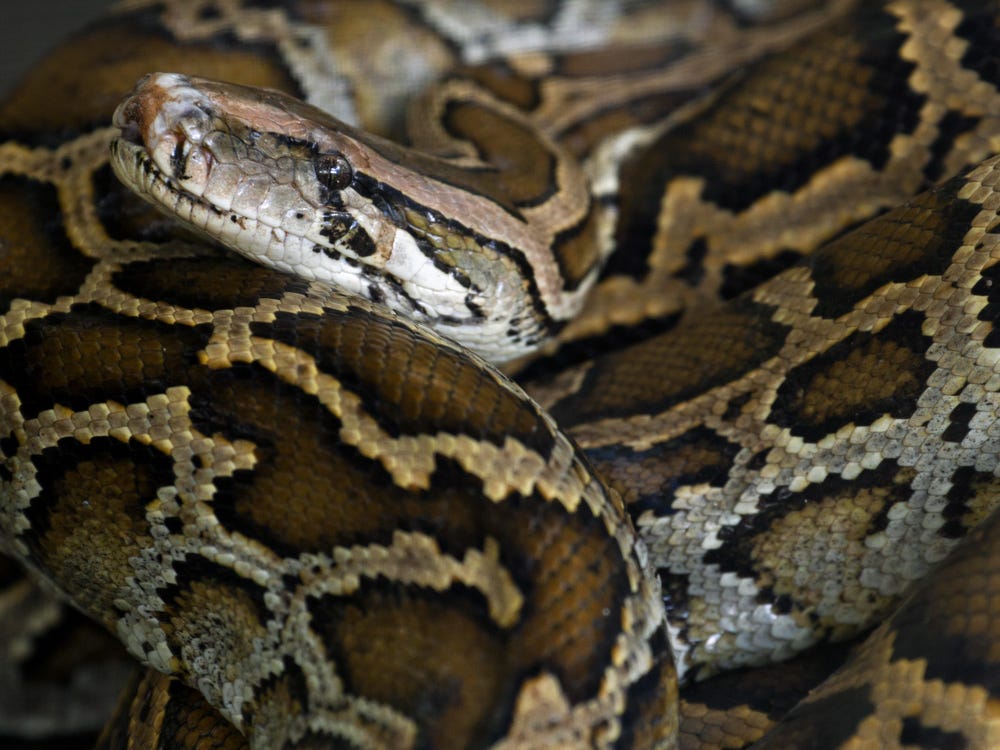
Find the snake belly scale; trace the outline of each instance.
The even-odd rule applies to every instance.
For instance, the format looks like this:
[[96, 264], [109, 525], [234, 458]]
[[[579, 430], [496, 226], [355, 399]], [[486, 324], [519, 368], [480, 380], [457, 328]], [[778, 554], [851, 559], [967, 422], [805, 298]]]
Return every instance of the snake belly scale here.
[[[40, 584], [101, 623], [144, 665], [99, 741], [99, 748], [558, 747], [993, 747], [999, 745], [1000, 556], [996, 551], [1000, 368], [995, 292], [1000, 134], [1000, 8], [993, 2], [684, 3], [383, 1], [262, 3], [130, 0], [41, 63], [0, 109], [0, 543]], [[205, 241], [205, 236], [261, 239], [272, 268], [251, 264]], [[520, 363], [528, 393], [466, 347], [498, 360], [520, 355], [555, 335], [541, 359]], [[115, 180], [111, 160], [122, 179], [180, 217], [165, 218]], [[846, 665], [814, 690], [775, 683], [825, 677], [846, 654]], [[328, 261], [351, 278], [340, 292], [326, 285]], [[316, 216], [285, 204], [291, 191], [311, 199]], [[325, 142], [300, 116], [341, 135]], [[306, 278], [280, 272], [308, 258]], [[415, 88], [427, 89], [402, 127]], [[827, 642], [857, 639], [851, 652]]]

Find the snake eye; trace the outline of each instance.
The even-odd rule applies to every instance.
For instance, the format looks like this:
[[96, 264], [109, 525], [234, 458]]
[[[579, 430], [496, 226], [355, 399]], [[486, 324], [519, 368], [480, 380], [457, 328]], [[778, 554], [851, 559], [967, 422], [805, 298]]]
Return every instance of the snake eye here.
[[353, 178], [353, 171], [346, 157], [339, 153], [320, 154], [316, 160], [315, 170], [316, 176], [321, 185], [330, 192], [338, 192], [349, 186]]

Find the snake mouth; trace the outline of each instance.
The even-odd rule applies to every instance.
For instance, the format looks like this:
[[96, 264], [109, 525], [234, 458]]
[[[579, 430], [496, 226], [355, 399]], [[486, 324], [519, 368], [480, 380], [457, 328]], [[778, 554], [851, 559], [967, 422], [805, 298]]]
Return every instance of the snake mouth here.
[[[183, 187], [156, 164], [137, 128], [124, 128], [119, 136], [113, 138], [110, 144], [110, 164], [119, 181], [141, 198], [180, 223], [203, 234], [215, 243], [220, 243], [219, 238], [208, 229], [211, 221], [224, 213], [219, 208], [203, 197]], [[178, 217], [177, 212], [184, 206], [188, 207], [184, 211], [185, 218]]]

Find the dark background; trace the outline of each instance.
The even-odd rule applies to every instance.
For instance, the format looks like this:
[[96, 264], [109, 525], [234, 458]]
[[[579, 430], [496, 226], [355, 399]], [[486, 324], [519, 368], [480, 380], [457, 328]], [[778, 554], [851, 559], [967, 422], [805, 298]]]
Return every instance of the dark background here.
[[28, 69], [61, 40], [99, 16], [103, 10], [110, 6], [112, 0], [22, 0], [18, 2], [4, 3], [3, 19], [0, 23], [0, 97], [5, 96]]

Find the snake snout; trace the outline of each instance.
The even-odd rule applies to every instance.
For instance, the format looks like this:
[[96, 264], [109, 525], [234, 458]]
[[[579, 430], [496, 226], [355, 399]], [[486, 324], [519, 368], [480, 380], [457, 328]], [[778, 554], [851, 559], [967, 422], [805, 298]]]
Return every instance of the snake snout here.
[[113, 117], [113, 125], [120, 130], [120, 137], [129, 143], [139, 146], [144, 146], [142, 125], [143, 117], [141, 101], [131, 95], [116, 107]]
[[120, 137], [125, 141], [138, 146], [142, 146], [143, 144], [140, 128], [134, 120], [129, 120], [120, 126]]
[[210, 107], [206, 106], [199, 92], [192, 86], [189, 77], [170, 73], [151, 73], [142, 77], [114, 112], [113, 124], [120, 129], [123, 139], [136, 145], [149, 147], [153, 141], [172, 136], [199, 143], [210, 126], [212, 116]]

